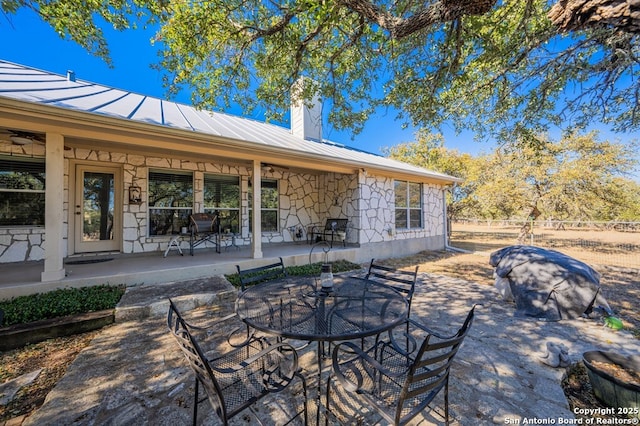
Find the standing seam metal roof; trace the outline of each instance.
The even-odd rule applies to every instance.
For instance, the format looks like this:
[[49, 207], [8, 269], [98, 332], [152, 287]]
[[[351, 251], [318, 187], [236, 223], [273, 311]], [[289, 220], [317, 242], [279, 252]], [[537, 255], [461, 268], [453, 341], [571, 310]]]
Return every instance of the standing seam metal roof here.
[[192, 106], [159, 99], [80, 80], [71, 81], [64, 76], [0, 60], [0, 97], [39, 104], [44, 104], [66, 109], [113, 117], [199, 133], [254, 143], [258, 146], [274, 146], [303, 154], [316, 154], [364, 167], [369, 166], [380, 167], [419, 176], [454, 182], [456, 178], [329, 141], [318, 142], [305, 140], [294, 136], [288, 128], [223, 113], [199, 110]]

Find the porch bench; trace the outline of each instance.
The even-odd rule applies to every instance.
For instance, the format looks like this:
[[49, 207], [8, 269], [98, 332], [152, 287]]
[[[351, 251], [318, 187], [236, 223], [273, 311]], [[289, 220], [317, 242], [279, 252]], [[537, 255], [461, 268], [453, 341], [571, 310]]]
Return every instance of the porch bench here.
[[314, 243], [318, 239], [322, 239], [329, 242], [332, 248], [334, 241], [342, 241], [344, 247], [346, 247], [346, 236], [348, 221], [348, 219], [342, 218], [330, 218], [326, 220], [324, 227], [318, 226], [313, 226], [311, 229], [311, 242]]
[[190, 239], [189, 243], [190, 251], [190, 255], [194, 256], [194, 248], [202, 244], [206, 244], [208, 242], [214, 245], [217, 253], [220, 253], [220, 237], [218, 216], [216, 215], [205, 213], [196, 213], [189, 216]]

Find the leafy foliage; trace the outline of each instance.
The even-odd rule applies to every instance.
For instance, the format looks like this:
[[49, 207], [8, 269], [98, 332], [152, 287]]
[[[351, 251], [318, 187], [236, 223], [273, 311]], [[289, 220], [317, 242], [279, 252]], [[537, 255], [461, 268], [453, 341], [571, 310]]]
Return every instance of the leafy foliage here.
[[452, 191], [448, 212], [451, 218], [522, 219], [531, 215], [560, 220], [611, 220], [632, 221], [640, 219], [640, 184], [625, 178], [625, 174], [637, 166], [634, 143], [624, 144], [598, 140], [597, 133], [568, 135], [557, 142], [541, 136], [503, 145], [492, 152], [474, 157], [445, 149], [441, 136], [424, 133], [420, 133], [416, 142], [401, 144], [387, 150], [387, 154], [394, 158], [459, 177], [464, 180]]
[[[321, 271], [321, 266], [323, 262], [312, 263], [314, 264], [305, 265], [289, 266], [285, 267], [286, 271], [289, 276], [319, 276]], [[331, 261], [333, 273], [345, 272], [360, 269], [361, 266], [345, 260], [338, 260], [332, 263]], [[238, 274], [225, 275], [225, 278], [233, 285], [240, 288], [240, 282]]]
[[[118, 30], [161, 23], [155, 41], [162, 48], [158, 69], [166, 72], [164, 81], [172, 94], [186, 87], [199, 107], [218, 109], [236, 102], [248, 115], [257, 106], [266, 111], [268, 118], [282, 119], [292, 99], [304, 99], [309, 105], [317, 93], [330, 104], [329, 122], [336, 128], [358, 132], [375, 108], [394, 106], [406, 124], [429, 128], [452, 124], [458, 129], [473, 129], [480, 138], [490, 133], [505, 140], [515, 135], [539, 134], [553, 124], [569, 130], [585, 128], [595, 117], [620, 131], [637, 129], [640, 124], [640, 61], [639, 24], [618, 1], [581, 2], [597, 12], [585, 11], [567, 1], [554, 4], [546, 0], [473, 0], [431, 1], [345, 0], [338, 2], [319, 0], [265, 2], [261, 0], [157, 1], [96, 0], [85, 2], [76, 0], [44, 1], [7, 0], [0, 3], [0, 11], [10, 14], [23, 7], [31, 8], [58, 31], [109, 62], [108, 49], [99, 25], [102, 21]], [[292, 93], [291, 87], [303, 75], [311, 82], [299, 93]]]
[[114, 308], [126, 290], [124, 285], [116, 286], [103, 285], [90, 287], [59, 289], [50, 292], [18, 297], [8, 300], [0, 301], [0, 309], [4, 311], [4, 318], [2, 326], [24, 323], [70, 315]]

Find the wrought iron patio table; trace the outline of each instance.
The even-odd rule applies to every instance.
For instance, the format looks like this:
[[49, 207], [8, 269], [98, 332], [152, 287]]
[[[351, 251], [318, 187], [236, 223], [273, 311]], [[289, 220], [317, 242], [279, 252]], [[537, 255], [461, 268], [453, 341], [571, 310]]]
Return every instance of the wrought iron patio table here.
[[318, 408], [321, 389], [322, 364], [324, 343], [359, 339], [379, 334], [396, 326], [406, 320], [408, 311], [408, 304], [405, 297], [394, 289], [379, 283], [354, 277], [345, 277], [335, 276], [333, 290], [329, 291], [322, 289], [314, 277], [291, 277], [259, 284], [248, 288], [239, 296], [236, 306], [237, 314], [250, 327], [268, 334], [290, 339], [318, 342], [317, 358], [318, 366]]

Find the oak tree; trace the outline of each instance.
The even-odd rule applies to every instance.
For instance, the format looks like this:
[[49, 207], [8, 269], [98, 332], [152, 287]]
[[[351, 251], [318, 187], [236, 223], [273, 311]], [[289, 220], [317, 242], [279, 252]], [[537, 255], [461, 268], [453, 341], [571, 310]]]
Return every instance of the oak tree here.
[[396, 159], [459, 177], [463, 179], [454, 191], [449, 210], [456, 218], [519, 219], [527, 222], [531, 219], [628, 221], [640, 219], [640, 185], [626, 176], [638, 165], [634, 155], [635, 145], [601, 140], [596, 132], [568, 135], [556, 141], [544, 136], [514, 144], [506, 144], [497, 148], [489, 154], [482, 154], [474, 157], [444, 148], [441, 136], [420, 132], [415, 141], [398, 145], [387, 150], [387, 154]]
[[99, 26], [104, 22], [118, 30], [142, 24], [160, 24], [155, 41], [160, 46], [161, 57], [157, 67], [164, 71], [170, 93], [185, 89], [192, 93], [195, 105], [217, 109], [236, 102], [248, 112], [259, 105], [272, 118], [282, 118], [288, 109], [292, 84], [303, 75], [316, 82], [306, 87], [303, 96], [309, 103], [317, 91], [330, 108], [329, 121], [334, 127], [358, 132], [372, 111], [380, 107], [394, 107], [406, 124], [429, 128], [447, 125], [474, 130], [480, 137], [489, 133], [507, 139], [530, 132], [539, 133], [553, 124], [568, 129], [585, 127], [595, 118], [620, 131], [637, 129], [640, 123], [639, 10], [638, 0], [560, 0], [556, 3], [543, 0], [301, 0], [182, 0], [178, 1], [72, 0], [3, 0], [0, 9], [8, 15], [23, 7], [31, 8], [63, 36], [71, 38], [93, 52], [108, 59], [108, 47]]

